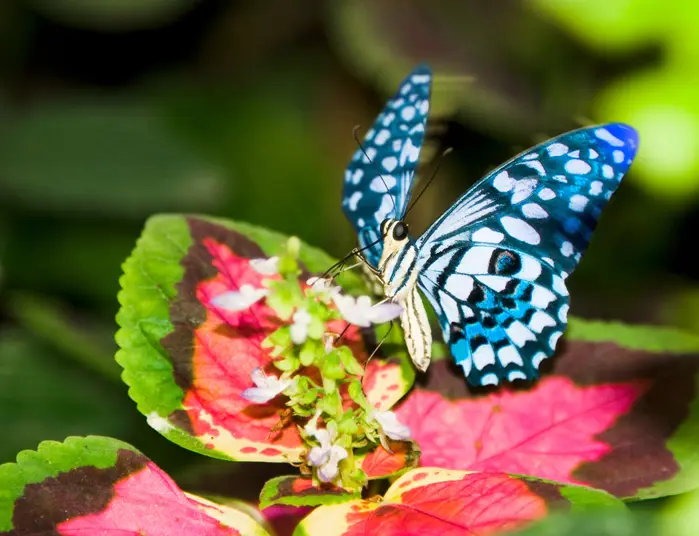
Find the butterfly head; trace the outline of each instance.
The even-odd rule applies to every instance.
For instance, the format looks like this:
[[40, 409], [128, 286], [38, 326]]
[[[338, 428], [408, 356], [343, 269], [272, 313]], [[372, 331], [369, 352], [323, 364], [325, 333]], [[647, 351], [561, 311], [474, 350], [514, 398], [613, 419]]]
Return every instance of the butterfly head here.
[[384, 246], [390, 242], [401, 244], [409, 239], [409, 225], [401, 220], [385, 219], [381, 224], [380, 228], [384, 241]]
[[385, 296], [401, 301], [414, 286], [417, 274], [413, 269], [415, 265], [417, 250], [409, 234], [409, 226], [401, 220], [386, 219], [382, 223], [380, 228], [383, 239], [382, 255], [378, 265], [379, 274], [384, 286]]

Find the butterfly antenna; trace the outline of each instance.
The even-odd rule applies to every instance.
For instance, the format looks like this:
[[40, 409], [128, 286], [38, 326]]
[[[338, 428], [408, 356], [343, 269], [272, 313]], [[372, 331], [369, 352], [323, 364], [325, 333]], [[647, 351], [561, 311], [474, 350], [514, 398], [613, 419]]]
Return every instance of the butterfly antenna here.
[[[368, 155], [363, 146], [358, 136], [358, 131], [361, 125], [355, 125], [353, 132], [353, 136], [357, 144], [369, 163], [373, 163], [371, 159]], [[390, 189], [387, 184], [383, 176], [379, 172], [379, 177], [383, 183], [387, 194], [390, 194]], [[393, 196], [389, 195], [390, 198], [393, 205], [394, 213], [397, 217], [398, 215], [397, 207]]]
[[430, 185], [431, 183], [436, 177], [440, 169], [443, 158], [454, 150], [450, 147], [443, 151], [439, 158], [435, 169], [430, 178], [427, 182], [424, 187], [418, 195], [414, 200], [406, 211], [405, 215], [407, 215], [417, 203], [422, 196]]
[[362, 379], [362, 383], [363, 385], [363, 380], [366, 375], [366, 371], [370, 361], [376, 354], [382, 345], [388, 337], [392, 330], [395, 322], [391, 320], [388, 331], [384, 334], [373, 351], [372, 352], [364, 365], [364, 369], [365, 373]]
[[321, 278], [323, 279], [329, 276], [336, 268], [340, 267], [348, 260], [352, 257], [363, 251], [372, 247], [382, 241], [382, 237], [372, 242], [361, 248], [353, 248], [350, 252], [324, 272]]

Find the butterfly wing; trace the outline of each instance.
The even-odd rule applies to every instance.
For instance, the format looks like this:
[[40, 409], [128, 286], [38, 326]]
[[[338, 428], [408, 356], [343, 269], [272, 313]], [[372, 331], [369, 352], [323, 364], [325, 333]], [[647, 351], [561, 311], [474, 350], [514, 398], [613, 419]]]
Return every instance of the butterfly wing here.
[[399, 219], [404, 215], [409, 201], [420, 150], [423, 142], [429, 105], [431, 70], [425, 65], [420, 65], [405, 78], [395, 96], [389, 100], [363, 141], [363, 147], [356, 151], [345, 173], [342, 206], [345, 214], [356, 230], [360, 249], [373, 244], [362, 252], [367, 262], [375, 268], [378, 264], [382, 249], [380, 225], [386, 218]]
[[494, 385], [502, 380], [535, 379], [541, 361], [553, 354], [557, 342], [567, 323], [568, 295], [564, 281], [576, 266], [586, 248], [602, 209], [618, 186], [636, 154], [639, 139], [635, 130], [624, 124], [609, 124], [569, 132], [526, 151], [490, 173], [465, 194], [418, 239], [418, 284], [438, 314], [444, 338], [471, 384]]

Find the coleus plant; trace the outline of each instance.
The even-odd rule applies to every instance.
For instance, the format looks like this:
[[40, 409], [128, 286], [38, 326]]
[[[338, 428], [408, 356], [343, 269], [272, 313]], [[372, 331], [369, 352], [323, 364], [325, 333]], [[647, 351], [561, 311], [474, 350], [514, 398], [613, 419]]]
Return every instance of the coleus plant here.
[[151, 218], [123, 270], [117, 358], [132, 397], [153, 428], [177, 444], [204, 455], [237, 462], [262, 461], [290, 464], [289, 475], [272, 478], [261, 490], [259, 504], [253, 506], [218, 497], [215, 502], [180, 490], [173, 480], [137, 449], [113, 438], [91, 437], [41, 443], [37, 451], [20, 452], [16, 463], [0, 466], [0, 534], [257, 534], [274, 534], [274, 516], [288, 507], [297, 518], [296, 534], [479, 534], [510, 532], [542, 519], [551, 511], [582, 512], [602, 508], [623, 514], [623, 501], [681, 493], [699, 487], [699, 466], [694, 452], [699, 430], [697, 395], [699, 339], [679, 332], [573, 320], [562, 349], [537, 383], [491, 389], [470, 389], [448, 359], [437, 359], [417, 383], [398, 330], [375, 325], [400, 313], [391, 303], [371, 307], [363, 279], [347, 271], [336, 282], [317, 277], [334, 263], [325, 253], [259, 227], [209, 218], [172, 215]]

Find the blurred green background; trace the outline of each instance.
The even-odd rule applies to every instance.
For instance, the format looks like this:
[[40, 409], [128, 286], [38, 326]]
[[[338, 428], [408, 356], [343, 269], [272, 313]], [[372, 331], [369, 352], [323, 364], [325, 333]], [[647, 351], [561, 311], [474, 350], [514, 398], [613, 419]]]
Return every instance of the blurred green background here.
[[419, 61], [429, 61], [435, 72], [429, 135], [419, 174], [425, 179], [435, 167], [434, 155], [451, 146], [435, 181], [410, 216], [419, 232], [485, 172], [534, 143], [590, 122], [625, 121], [640, 129], [641, 147], [635, 165], [605, 212], [587, 255], [571, 281], [574, 314], [585, 317], [668, 324], [699, 332], [699, 5], [690, 0], [543, 0], [497, 2], [434, 0], [353, 0], [244, 2], [233, 0], [4, 0], [0, 5], [0, 413], [3, 427], [0, 462], [13, 460], [18, 449], [35, 448], [40, 440], [90, 433], [111, 435], [133, 443], [186, 484], [223, 492], [211, 477], [222, 477], [218, 466], [171, 445], [150, 429], [127, 396], [113, 360], [116, 302], [121, 263], [129, 254], [147, 216], [162, 211], [204, 212], [263, 225], [301, 238], [339, 257], [354, 245], [354, 236], [339, 207], [343, 170], [356, 146], [351, 132], [358, 123], [365, 130], [404, 75]]

